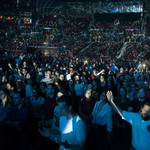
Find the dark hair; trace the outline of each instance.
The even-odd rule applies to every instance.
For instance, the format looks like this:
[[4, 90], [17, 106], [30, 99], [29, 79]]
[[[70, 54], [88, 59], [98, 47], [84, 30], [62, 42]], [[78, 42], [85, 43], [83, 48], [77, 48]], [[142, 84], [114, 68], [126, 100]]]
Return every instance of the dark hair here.
[[42, 95], [42, 91], [39, 86], [36, 86], [33, 88], [40, 97]]
[[113, 75], [108, 75], [106, 81], [108, 84], [108, 77], [111, 77], [112, 78], [111, 82], [111, 86], [115, 84], [114, 81]]
[[22, 91], [16, 91], [15, 94], [20, 94], [21, 99], [22, 98], [25, 98], [25, 93]]
[[140, 89], [143, 89], [145, 92], [146, 95], [147, 91], [144, 87], [140, 87], [139, 89], [138, 87], [138, 93]]
[[56, 95], [58, 90], [57, 86], [55, 85], [57, 84], [51, 83], [49, 84], [47, 84], [47, 86], [51, 85], [54, 90], [54, 95]]
[[10, 81], [6, 83], [11, 85], [10, 86], [14, 88], [13, 90], [14, 92], [17, 91], [17, 86], [16, 82], [15, 82]]
[[8, 89], [4, 89], [0, 90], [3, 91], [5, 95], [5, 99], [4, 102], [5, 100], [4, 105], [3, 107], [4, 107], [10, 102], [11, 102], [10, 94]]
[[68, 106], [72, 106], [72, 101], [73, 103], [71, 96], [67, 95], [64, 95], [60, 97], [57, 99], [58, 104], [60, 102], [65, 102]]
[[130, 100], [128, 99], [128, 95], [127, 91], [125, 87], [120, 87], [119, 91], [117, 96], [116, 103], [120, 108], [121, 106], [121, 102], [122, 98], [120, 92], [120, 91], [122, 88], [125, 92], [125, 97], [124, 108], [126, 111], [129, 106]]
[[53, 71], [50, 69], [46, 69], [44, 72], [50, 71], [51, 72]]
[[134, 84], [135, 88], [138, 88], [138, 84], [134, 82], [130, 84], [130, 88], [132, 84], [133, 86]]

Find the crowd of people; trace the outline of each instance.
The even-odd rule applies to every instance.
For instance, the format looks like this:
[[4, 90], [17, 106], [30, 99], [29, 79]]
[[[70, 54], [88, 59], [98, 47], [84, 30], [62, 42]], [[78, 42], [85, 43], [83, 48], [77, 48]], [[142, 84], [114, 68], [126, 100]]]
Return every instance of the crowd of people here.
[[[149, 131], [150, 121], [150, 104], [150, 82], [149, 73], [150, 65], [149, 60], [125, 61], [106, 59], [99, 59], [95, 58], [86, 60], [81, 57], [73, 59], [67, 56], [52, 56], [34, 55], [25, 54], [14, 58], [12, 57], [13, 61], [8, 62], [8, 69], [2, 66], [0, 73], [0, 86], [1, 84], [0, 97], [1, 101], [0, 108], [0, 145], [1, 149], [13, 149], [17, 150], [24, 149], [61, 149], [65, 149], [78, 150], [82, 149], [89, 150], [93, 149], [95, 150], [100, 149], [105, 150], [109, 149], [116, 150], [122, 149], [129, 150], [132, 145], [132, 149], [137, 149], [149, 150], [150, 141], [149, 140], [150, 135]], [[137, 127], [134, 123], [134, 114], [141, 119], [138, 121], [143, 125]], [[120, 115], [129, 122], [129, 124], [121, 118]], [[132, 127], [132, 134], [131, 131], [130, 123]], [[8, 57], [8, 55], [3, 57]]]
[[[85, 18], [71, 18], [65, 17], [59, 14], [60, 15], [49, 16], [51, 15], [39, 15], [39, 19], [35, 26], [17, 25], [13, 26], [13, 25], [2, 26], [0, 32], [0, 49], [7, 51], [13, 51], [14, 53], [27, 52], [28, 47], [37, 48], [43, 50], [43, 48], [53, 48], [57, 49], [55, 53], [58, 53], [64, 56], [69, 52], [78, 57], [78, 53], [83, 50], [79, 55], [83, 55], [85, 57], [107, 57], [109, 54], [109, 57], [114, 58], [125, 42], [128, 42], [128, 45], [122, 56], [126, 59], [135, 59], [137, 55], [140, 55], [149, 50], [149, 42], [146, 43], [146, 41], [149, 41], [147, 36], [144, 35], [142, 29], [142, 21], [136, 21], [124, 22], [117, 20], [113, 20], [115, 21], [110, 23], [108, 22], [100, 22], [93, 19], [89, 17]], [[54, 53], [51, 49], [50, 53]], [[134, 51], [136, 47], [136, 52]], [[50, 29], [43, 29], [48, 28]]]
[[[98, 22], [94, 21], [89, 18], [65, 18], [61, 16], [54, 16], [52, 17], [41, 15], [38, 24], [34, 27], [26, 28], [19, 26], [11, 26], [3, 27], [0, 31], [0, 50], [6, 53], [0, 53], [1, 57], [0, 70], [0, 149], [5, 150], [32, 150], [36, 149], [51, 150], [110, 150], [150, 150], [150, 60], [145, 60], [139, 57], [149, 50], [149, 37], [137, 35], [141, 32], [141, 22], [137, 21], [120, 23], [118, 19], [114, 23]], [[44, 47], [50, 47], [54, 49], [52, 54], [45, 56], [40, 50], [35, 53], [27, 53], [27, 47], [37, 48]], [[38, 27], [50, 27], [52, 30], [42, 30]], [[119, 59], [115, 58], [123, 51]], [[124, 29], [134, 29], [127, 31]], [[128, 42], [125, 47], [124, 42]]]

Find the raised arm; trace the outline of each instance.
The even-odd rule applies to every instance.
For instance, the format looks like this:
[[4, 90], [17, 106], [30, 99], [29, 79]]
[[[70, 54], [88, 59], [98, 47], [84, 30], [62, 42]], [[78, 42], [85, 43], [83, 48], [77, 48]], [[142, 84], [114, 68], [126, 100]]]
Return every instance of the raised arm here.
[[9, 68], [15, 73], [13, 74], [18, 74], [14, 68], [13, 69], [10, 63], [8, 63]]
[[116, 113], [118, 113], [122, 118], [123, 110], [117, 106], [116, 105], [113, 101], [113, 96], [112, 91], [108, 91], [106, 95], [108, 100]]

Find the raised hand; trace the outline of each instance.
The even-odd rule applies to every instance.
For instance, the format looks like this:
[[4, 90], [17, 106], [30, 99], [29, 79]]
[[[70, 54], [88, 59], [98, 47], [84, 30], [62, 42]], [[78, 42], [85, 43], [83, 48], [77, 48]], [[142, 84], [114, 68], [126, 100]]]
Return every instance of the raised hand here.
[[112, 91], [108, 91], [106, 94], [108, 101], [111, 102], [113, 101], [113, 96]]
[[11, 69], [12, 68], [10, 63], [8, 63], [8, 65]]

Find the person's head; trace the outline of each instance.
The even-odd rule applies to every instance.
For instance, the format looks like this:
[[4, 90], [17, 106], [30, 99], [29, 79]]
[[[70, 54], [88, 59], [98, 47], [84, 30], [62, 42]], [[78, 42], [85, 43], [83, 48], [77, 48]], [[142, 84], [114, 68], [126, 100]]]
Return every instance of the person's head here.
[[2, 82], [7, 82], [8, 80], [8, 78], [5, 74], [2, 78]]
[[73, 67], [70, 67], [69, 69], [70, 73], [73, 73]]
[[93, 86], [97, 86], [97, 80], [95, 78], [92, 82], [92, 84]]
[[87, 75], [87, 72], [84, 70], [83, 69], [82, 75], [85, 76]]
[[141, 110], [141, 116], [142, 120], [146, 121], [150, 120], [150, 103], [149, 102], [145, 104]]
[[80, 78], [77, 74], [75, 77], [75, 81], [78, 85], [80, 82]]
[[127, 90], [123, 87], [122, 86], [119, 90], [119, 94], [121, 98], [125, 98], [127, 95]]
[[41, 82], [40, 85], [41, 90], [45, 90], [46, 86], [46, 83], [45, 82]]
[[95, 75], [97, 71], [96, 72], [96, 68], [93, 69], [93, 74]]
[[6, 89], [2, 89], [4, 90], [0, 90], [0, 98], [3, 102], [3, 106], [4, 108], [7, 104], [8, 103], [11, 101], [10, 96], [10, 94], [8, 90]]
[[57, 95], [56, 100], [60, 97], [64, 95], [69, 95], [68, 91], [64, 90], [60, 90], [62, 91], [58, 91]]
[[46, 70], [45, 73], [45, 77], [49, 79], [50, 77], [51, 79], [51, 72], [52, 74], [51, 70]]
[[124, 76], [122, 75], [119, 76], [119, 81], [122, 82], [123, 82], [124, 78]]
[[71, 79], [69, 81], [69, 86], [73, 86], [74, 85], [74, 81], [75, 80]]
[[23, 63], [23, 66], [27, 66], [27, 62], [25, 60]]
[[112, 70], [111, 72], [110, 70], [109, 75], [114, 76], [114, 72]]
[[138, 91], [138, 98], [141, 99], [145, 99], [146, 95], [146, 89], [142, 88], [139, 88]]
[[60, 74], [59, 79], [62, 81], [64, 81], [64, 77], [65, 79], [64, 74]]
[[124, 79], [123, 84], [124, 87], [128, 87], [129, 85], [129, 84], [128, 80]]
[[58, 106], [62, 115], [62, 116], [66, 116], [70, 114], [72, 110], [72, 98], [70, 96], [66, 95], [63, 95], [57, 99]]
[[32, 85], [33, 84], [33, 80], [30, 78], [28, 79], [27, 80], [27, 84]]
[[46, 88], [46, 94], [47, 98], [49, 96], [54, 96], [56, 92], [57, 89], [55, 88], [57, 88], [55, 84], [48, 84]]
[[60, 75], [59, 71], [57, 69], [55, 72], [55, 75], [59, 77]]
[[28, 69], [23, 68], [22, 70], [22, 74], [26, 75], [28, 71], [26, 70]]
[[13, 75], [9, 75], [8, 79], [10, 80], [8, 81], [14, 81], [14, 76]]
[[36, 62], [33, 62], [33, 66], [36, 67], [37, 66]]
[[105, 82], [105, 75], [100, 75], [100, 82]]
[[89, 81], [87, 77], [83, 77], [82, 82], [85, 84], [89, 84]]
[[120, 73], [123, 73], [124, 71], [123, 67], [120, 67]]
[[27, 73], [26, 76], [27, 79], [31, 79], [31, 74], [29, 73]]
[[138, 85], [136, 83], [132, 83], [130, 87], [131, 88], [131, 92], [136, 93], [137, 91]]
[[16, 82], [8, 82], [7, 85], [6, 85], [8, 90], [11, 91], [16, 91], [17, 87], [17, 86]]
[[34, 97], [38, 97], [42, 95], [42, 91], [39, 86], [35, 86], [33, 89], [33, 95]]
[[92, 89], [87, 89], [85, 92], [85, 97], [88, 99], [90, 99], [92, 95]]
[[25, 93], [21, 92], [22, 91], [17, 91], [14, 95], [13, 100], [13, 104], [16, 106], [21, 105], [19, 104], [23, 103], [25, 97]]
[[103, 101], [107, 101], [106, 93], [104, 92], [102, 92], [100, 96], [100, 100]]
[[108, 75], [107, 80], [108, 84], [114, 85], [112, 84], [114, 84], [114, 80], [112, 75]]

